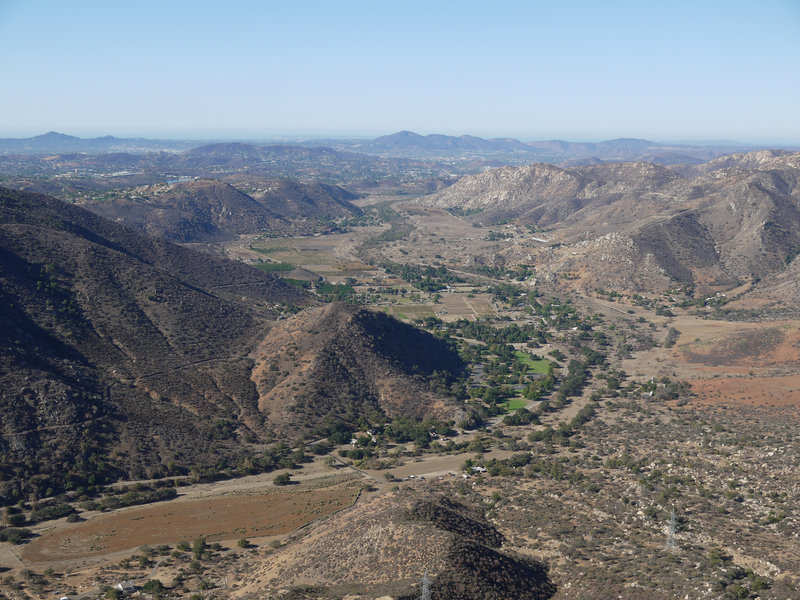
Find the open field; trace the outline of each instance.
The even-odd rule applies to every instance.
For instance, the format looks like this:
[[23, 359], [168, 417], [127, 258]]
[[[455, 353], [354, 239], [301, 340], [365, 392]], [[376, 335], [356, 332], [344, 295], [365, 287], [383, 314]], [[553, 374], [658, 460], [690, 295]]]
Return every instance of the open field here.
[[780, 407], [791, 407], [800, 408], [800, 374], [794, 375], [767, 377], [750, 377], [746, 376], [723, 378], [698, 379], [688, 380], [696, 397], [696, 402], [700, 404], [737, 404], [753, 406]]
[[436, 312], [435, 308], [429, 305], [409, 304], [401, 304], [403, 305], [385, 307], [385, 312], [395, 317], [406, 320], [422, 319], [435, 316]]
[[52, 532], [46, 532], [25, 546], [20, 558], [28, 563], [46, 563], [115, 553], [144, 545], [173, 544], [183, 539], [193, 539], [202, 535], [211, 541], [230, 540], [240, 537], [263, 537], [288, 533], [309, 522], [352, 504], [357, 496], [359, 487], [351, 484], [340, 485], [328, 488], [287, 490], [271, 490], [258, 494], [244, 494], [215, 498], [175, 501], [97, 516], [83, 523], [73, 524]]
[[224, 249], [228, 256], [247, 261], [267, 258], [305, 268], [324, 276], [365, 276], [373, 272], [374, 268], [360, 260], [354, 251], [364, 240], [385, 230], [385, 226], [374, 227], [361, 227], [353, 232], [314, 236], [287, 238], [267, 238], [251, 235], [243, 235], [237, 240], [224, 244]]

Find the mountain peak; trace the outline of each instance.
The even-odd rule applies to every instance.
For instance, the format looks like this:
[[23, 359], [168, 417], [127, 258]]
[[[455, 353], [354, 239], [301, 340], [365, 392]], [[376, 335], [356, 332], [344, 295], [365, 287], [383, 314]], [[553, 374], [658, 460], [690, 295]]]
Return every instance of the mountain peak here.
[[54, 131], [50, 131], [46, 133], [35, 137], [34, 139], [45, 141], [70, 141], [79, 140], [80, 138], [73, 136]]

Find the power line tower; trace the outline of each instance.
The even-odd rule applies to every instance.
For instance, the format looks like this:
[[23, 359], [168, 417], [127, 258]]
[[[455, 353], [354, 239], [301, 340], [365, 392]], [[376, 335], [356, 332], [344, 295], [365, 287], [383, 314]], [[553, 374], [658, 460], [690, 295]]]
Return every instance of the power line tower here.
[[422, 583], [422, 591], [420, 600], [431, 600], [430, 581], [428, 575], [427, 568], [423, 576]]
[[677, 522], [675, 510], [673, 507], [672, 511], [671, 516], [668, 527], [668, 535], [665, 547], [669, 550], [673, 550], [677, 549], [677, 540], [676, 536], [677, 532]]

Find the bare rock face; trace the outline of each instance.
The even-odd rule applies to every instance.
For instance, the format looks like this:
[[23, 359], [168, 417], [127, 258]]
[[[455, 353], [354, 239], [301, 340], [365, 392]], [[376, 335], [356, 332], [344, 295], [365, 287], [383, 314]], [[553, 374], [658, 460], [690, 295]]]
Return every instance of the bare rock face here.
[[302, 312], [274, 327], [257, 351], [253, 377], [259, 397], [258, 405], [272, 429], [287, 435], [300, 436], [310, 434], [321, 418], [328, 416], [354, 421], [359, 415], [382, 414], [391, 417], [435, 418], [460, 420], [466, 415], [463, 408], [431, 383], [433, 379], [443, 381], [464, 369], [460, 359], [442, 340], [381, 313], [343, 304], [333, 304]]

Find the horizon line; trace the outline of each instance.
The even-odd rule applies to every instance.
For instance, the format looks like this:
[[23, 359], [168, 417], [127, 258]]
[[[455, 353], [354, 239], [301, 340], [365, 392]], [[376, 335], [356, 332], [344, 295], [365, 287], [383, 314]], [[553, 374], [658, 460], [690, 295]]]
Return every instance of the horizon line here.
[[623, 140], [636, 140], [663, 144], [690, 145], [800, 147], [800, 142], [752, 140], [742, 140], [726, 138], [687, 138], [671, 139], [625, 135], [614, 137], [598, 137], [594, 136], [580, 137], [575, 136], [530, 138], [523, 136], [500, 135], [491, 137], [485, 137], [468, 133], [457, 135], [442, 133], [421, 134], [407, 129], [377, 135], [361, 133], [337, 134], [321, 132], [307, 133], [266, 133], [244, 136], [240, 134], [203, 134], [199, 132], [195, 134], [175, 134], [151, 132], [143, 135], [105, 133], [100, 135], [75, 135], [52, 129], [45, 132], [26, 136], [0, 133], [0, 140], [29, 140], [53, 134], [76, 138], [83, 141], [95, 140], [110, 137], [122, 140], [134, 140], [188, 142], [252, 142], [277, 141], [285, 143], [333, 140], [346, 141], [371, 141], [381, 137], [387, 137], [401, 133], [411, 133], [424, 137], [435, 135], [457, 138], [464, 137], [473, 137], [486, 140], [498, 140], [505, 139], [519, 141], [523, 143], [542, 142], [595, 143]]

